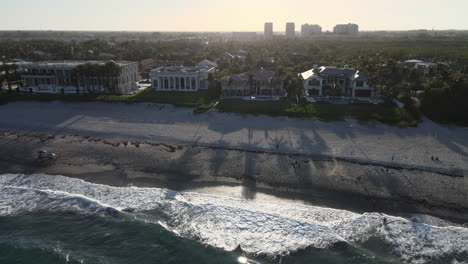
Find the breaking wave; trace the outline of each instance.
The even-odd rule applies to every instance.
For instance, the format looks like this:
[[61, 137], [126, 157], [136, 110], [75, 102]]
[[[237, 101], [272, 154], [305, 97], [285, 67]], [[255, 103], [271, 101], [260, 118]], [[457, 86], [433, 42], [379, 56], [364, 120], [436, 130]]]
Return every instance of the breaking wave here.
[[416, 215], [408, 219], [377, 213], [368, 213], [360, 214], [347, 211], [306, 205], [254, 201], [214, 195], [177, 192], [165, 189], [128, 187], [120, 188], [88, 183], [78, 179], [40, 174], [30, 175], [19, 175], [7, 174], [0, 176], [0, 216], [14, 216], [38, 211], [73, 212], [80, 214], [130, 214], [137, 219], [152, 224], [159, 225], [181, 237], [194, 238], [208, 245], [231, 251], [239, 248], [247, 254], [274, 257], [285, 256], [306, 248], [326, 249], [340, 243], [345, 243], [361, 247], [373, 241], [380, 241], [388, 245], [392, 255], [407, 263], [432, 263], [438, 260], [445, 260], [449, 263], [458, 263], [468, 256], [468, 229], [440, 219], [424, 215]]

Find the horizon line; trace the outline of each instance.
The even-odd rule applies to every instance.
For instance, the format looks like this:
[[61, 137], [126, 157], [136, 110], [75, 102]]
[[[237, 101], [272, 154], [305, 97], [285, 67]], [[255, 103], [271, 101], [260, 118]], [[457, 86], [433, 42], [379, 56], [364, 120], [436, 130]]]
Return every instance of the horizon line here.
[[[0, 32], [63, 32], [134, 32], [157, 33], [219, 33], [245, 32], [263, 33], [263, 30], [258, 31], [250, 30], [225, 30], [221, 31], [211, 30], [189, 30], [185, 31], [177, 30], [118, 30], [107, 30], [103, 29], [95, 30], [91, 30], [59, 29], [0, 29]], [[364, 32], [398, 32], [421, 31], [468, 31], [468, 29], [428, 29], [421, 28], [417, 29], [385, 29], [359, 30], [359, 33]], [[323, 33], [329, 32], [332, 33], [332, 31], [326, 30], [321, 32]], [[275, 32], [286, 32], [284, 31], [272, 31]], [[300, 32], [300, 30], [296, 30], [295, 32]]]

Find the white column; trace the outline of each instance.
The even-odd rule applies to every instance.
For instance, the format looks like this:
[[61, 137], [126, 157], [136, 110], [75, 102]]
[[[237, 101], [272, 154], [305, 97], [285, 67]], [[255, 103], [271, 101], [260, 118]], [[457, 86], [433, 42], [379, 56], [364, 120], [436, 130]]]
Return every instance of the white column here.
[[189, 78], [190, 82], [190, 90], [192, 90], [192, 77]]

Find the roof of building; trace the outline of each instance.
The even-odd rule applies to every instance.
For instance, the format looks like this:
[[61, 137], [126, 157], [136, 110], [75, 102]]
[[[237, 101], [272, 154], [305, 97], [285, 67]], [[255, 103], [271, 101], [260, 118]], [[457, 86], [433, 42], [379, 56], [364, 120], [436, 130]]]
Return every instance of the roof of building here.
[[365, 74], [355, 69], [345, 67], [343, 68], [339, 68], [332, 66], [320, 66], [322, 67], [315, 68], [305, 72], [301, 73], [302, 78], [305, 80], [309, 78], [314, 75], [321, 77], [325, 75], [330, 76], [340, 76], [348, 78], [352, 80], [366, 80], [370, 78]]
[[217, 68], [218, 66], [218, 64], [214, 62], [207, 59], [203, 59], [205, 60], [200, 61], [197, 65], [203, 64], [212, 66], [213, 67]]
[[238, 81], [248, 81], [250, 76], [252, 75], [255, 80], [264, 81], [268, 81], [272, 79], [282, 80], [282, 77], [279, 76], [273, 71], [261, 69], [262, 70], [253, 70], [239, 74], [232, 74], [223, 78], [224, 79], [230, 78], [235, 80]]
[[235, 56], [232, 54], [228, 52], [224, 52], [224, 57], [231, 58], [232, 60]]
[[404, 61], [404, 63], [422, 63], [423, 61], [415, 59], [412, 59]]
[[173, 72], [186, 73], [207, 72], [209, 72], [214, 68], [212, 67], [208, 67], [188, 66], [170, 66], [168, 67], [160, 67], [151, 71], [151, 73], [169, 73]]
[[104, 52], [101, 52], [97, 55], [100, 57], [117, 57], [113, 54]]
[[158, 62], [154, 59], [144, 59], [146, 60], [142, 60], [141, 63], [145, 65], [147, 65], [152, 64]]

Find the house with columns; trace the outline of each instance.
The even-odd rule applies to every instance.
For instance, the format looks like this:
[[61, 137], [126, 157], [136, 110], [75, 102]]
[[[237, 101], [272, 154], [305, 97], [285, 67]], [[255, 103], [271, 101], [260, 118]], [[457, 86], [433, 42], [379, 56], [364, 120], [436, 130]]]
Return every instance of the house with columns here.
[[203, 67], [193, 66], [189, 67], [185, 66], [172, 66], [170, 67], [162, 67], [155, 69], [150, 72], [150, 77], [152, 85], [152, 88], [158, 91], [183, 91], [192, 92], [207, 89], [209, 84], [208, 79], [208, 75], [215, 72], [215, 67]]
[[318, 67], [316, 64], [313, 69], [299, 74], [299, 76], [303, 82], [303, 84], [306, 96], [314, 97], [327, 96], [342, 96], [355, 98], [356, 97], [374, 97], [374, 88], [371, 86], [369, 77], [358, 70], [350, 68], [347, 66], [340, 68], [329, 66], [324, 66]]

